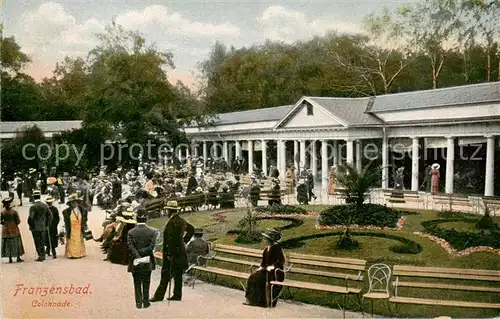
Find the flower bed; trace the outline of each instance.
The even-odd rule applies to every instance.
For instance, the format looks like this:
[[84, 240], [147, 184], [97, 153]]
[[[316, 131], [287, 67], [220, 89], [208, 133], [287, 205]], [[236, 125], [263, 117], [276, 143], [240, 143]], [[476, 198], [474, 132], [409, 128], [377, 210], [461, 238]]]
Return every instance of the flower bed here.
[[267, 213], [257, 213], [257, 216], [261, 217], [270, 218], [275, 217], [279, 218], [288, 217], [300, 218], [311, 217], [316, 217], [317, 215], [317, 213], [310, 212], [312, 213], [302, 214], [277, 214], [271, 213], [273, 214]]
[[413, 234], [427, 238], [439, 244], [450, 254], [456, 256], [465, 256], [477, 252], [492, 252], [500, 255], [500, 249], [496, 249], [492, 247], [484, 246], [480, 246], [470, 247], [463, 250], [458, 250], [452, 247], [450, 243], [443, 239], [432, 235], [420, 232], [414, 232]]
[[[398, 221], [396, 225], [396, 227], [382, 227], [367, 225], [362, 225], [352, 224], [348, 226], [352, 230], [402, 230], [404, 226], [406, 219], [403, 215]], [[319, 221], [317, 221], [316, 225], [316, 229], [327, 230], [340, 230], [346, 228], [346, 226], [344, 225], [333, 225], [329, 226], [325, 225], [320, 225]]]
[[276, 205], [261, 206], [254, 208], [257, 213], [269, 214], [278, 215], [307, 215], [308, 213], [305, 209], [299, 206], [287, 205], [282, 205], [274, 204]]
[[338, 205], [332, 206], [321, 212], [318, 222], [319, 226], [327, 226], [323, 229], [338, 229], [339, 225], [345, 225], [347, 224], [354, 225], [360, 229], [370, 229], [374, 230], [389, 229], [395, 228], [402, 224], [401, 218], [402, 214], [400, 211], [393, 209], [389, 207], [375, 204], [363, 204], [360, 208], [355, 205]]

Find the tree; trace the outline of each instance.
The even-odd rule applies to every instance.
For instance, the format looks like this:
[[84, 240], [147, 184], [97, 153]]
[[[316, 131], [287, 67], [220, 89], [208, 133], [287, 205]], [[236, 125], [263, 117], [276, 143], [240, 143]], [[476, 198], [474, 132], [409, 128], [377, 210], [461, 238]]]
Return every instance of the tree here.
[[107, 125], [128, 142], [143, 142], [147, 140], [151, 132], [160, 134], [177, 131], [178, 127], [184, 122], [196, 116], [192, 107], [179, 107], [179, 101], [183, 96], [168, 81], [166, 69], [174, 67], [171, 52], [159, 52], [154, 45], [146, 45], [146, 41], [139, 33], [124, 30], [121, 26], [114, 24], [107, 27], [105, 33], [99, 35], [100, 44], [90, 52], [89, 67], [89, 86], [85, 101], [87, 106], [84, 115], [85, 123], [103, 123]]
[[456, 1], [442, 0], [425, 0], [412, 6], [404, 6], [398, 9], [398, 19], [396, 23], [398, 32], [396, 33], [407, 42], [414, 51], [423, 52], [428, 58], [430, 62], [432, 78], [432, 87], [434, 90], [438, 86], [437, 82], [445, 60], [447, 50], [444, 48], [447, 42], [457, 36], [457, 32], [462, 24], [457, 14], [458, 7]]

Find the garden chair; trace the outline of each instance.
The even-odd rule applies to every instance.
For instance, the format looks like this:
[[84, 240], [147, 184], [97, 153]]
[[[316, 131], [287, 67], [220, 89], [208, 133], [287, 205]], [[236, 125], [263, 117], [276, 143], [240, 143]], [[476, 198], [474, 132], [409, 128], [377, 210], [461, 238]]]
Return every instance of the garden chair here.
[[362, 297], [362, 313], [364, 318], [364, 311], [363, 307], [365, 298], [371, 300], [371, 313], [373, 318], [373, 302], [376, 300], [387, 300], [387, 305], [390, 311], [389, 301], [390, 295], [389, 288], [390, 286], [391, 270], [389, 266], [385, 264], [373, 264], [368, 270], [369, 290]]
[[[191, 264], [185, 272], [186, 275], [189, 275], [189, 273], [194, 272], [194, 267], [198, 266], [202, 266], [202, 267], [206, 266], [206, 261], [205, 263], [201, 262], [201, 259], [210, 260], [214, 258], [216, 254], [214, 250], [213, 249], [213, 243], [210, 241], [208, 241], [209, 250], [207, 254], [198, 256], [197, 259], [197, 264]], [[193, 290], [194, 288], [196, 280], [199, 278], [199, 275], [197, 276], [194, 274], [190, 276], [191, 282], [188, 284], [192, 286]]]

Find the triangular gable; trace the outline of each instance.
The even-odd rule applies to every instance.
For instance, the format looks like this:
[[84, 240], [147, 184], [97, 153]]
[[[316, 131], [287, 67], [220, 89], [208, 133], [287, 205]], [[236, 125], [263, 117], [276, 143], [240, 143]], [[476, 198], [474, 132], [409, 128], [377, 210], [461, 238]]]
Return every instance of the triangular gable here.
[[[321, 106], [313, 101], [307, 99], [307, 97], [304, 97], [299, 100], [283, 119], [282, 119], [275, 125], [274, 129], [284, 129], [291, 128], [312, 127], [337, 126], [347, 127], [347, 123], [341, 119], [337, 117]], [[307, 105], [303, 102], [309, 103], [312, 107], [312, 115], [308, 115]]]

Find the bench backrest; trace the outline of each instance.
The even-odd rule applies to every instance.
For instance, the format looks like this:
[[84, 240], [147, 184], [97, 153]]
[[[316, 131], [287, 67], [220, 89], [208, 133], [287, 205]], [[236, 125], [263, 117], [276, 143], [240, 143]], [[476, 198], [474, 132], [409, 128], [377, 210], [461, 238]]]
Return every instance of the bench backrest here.
[[500, 271], [494, 270], [471, 269], [449, 268], [427, 267], [404, 266], [400, 265], [394, 265], [393, 272], [394, 276], [414, 277], [431, 278], [441, 278], [470, 280], [481, 281], [496, 281], [500, 282]]
[[290, 255], [290, 262], [293, 264], [298, 264], [340, 269], [351, 270], [364, 271], [366, 267], [366, 260], [348, 258], [344, 258], [324, 256], [304, 254], [292, 253]]
[[215, 244], [214, 251], [218, 252], [231, 254], [249, 257], [254, 257], [261, 258], [263, 253], [262, 250], [248, 248], [236, 246], [227, 245], [219, 244]]

